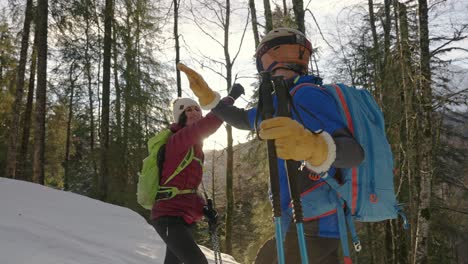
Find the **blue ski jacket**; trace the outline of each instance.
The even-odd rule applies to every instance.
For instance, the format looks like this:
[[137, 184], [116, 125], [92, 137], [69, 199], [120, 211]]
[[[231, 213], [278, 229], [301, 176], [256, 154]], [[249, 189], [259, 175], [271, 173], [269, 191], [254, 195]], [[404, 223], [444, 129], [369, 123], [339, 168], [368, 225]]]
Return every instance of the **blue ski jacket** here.
[[[300, 84], [305, 84], [294, 92], [292, 99], [295, 111], [291, 110], [292, 118], [300, 123], [307, 129], [314, 132], [328, 133], [332, 137], [336, 147], [336, 159], [328, 171], [328, 177], [335, 177], [339, 181], [339, 168], [346, 168], [356, 166], [362, 161], [364, 156], [361, 146], [355, 141], [341, 117], [337, 103], [330, 93], [316, 86], [322, 85], [321, 79], [311, 75], [296, 76], [290, 88], [290, 92]], [[322, 237], [339, 238], [338, 222], [336, 212], [336, 205], [332, 196], [336, 194], [326, 182], [316, 175], [317, 173], [304, 167], [299, 173], [298, 180], [304, 217], [305, 231], [307, 222], [318, 221], [318, 234], [312, 234]], [[235, 128], [255, 130], [255, 119], [260, 122], [261, 118], [257, 116], [257, 108], [245, 110], [230, 106], [220, 104], [212, 111], [219, 117]], [[291, 198], [284, 160], [278, 158], [278, 164], [280, 183], [280, 196], [281, 200], [283, 232], [285, 232], [291, 227], [292, 213]], [[276, 110], [277, 102], [276, 95], [273, 100]]]

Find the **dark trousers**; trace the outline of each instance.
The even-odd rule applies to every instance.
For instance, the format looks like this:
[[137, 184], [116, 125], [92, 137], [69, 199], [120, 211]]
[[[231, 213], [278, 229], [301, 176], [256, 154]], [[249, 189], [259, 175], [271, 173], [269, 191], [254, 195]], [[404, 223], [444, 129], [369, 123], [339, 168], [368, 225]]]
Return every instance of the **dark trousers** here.
[[209, 264], [205, 256], [194, 240], [192, 233], [192, 225], [188, 225], [181, 217], [165, 216], [164, 217], [160, 217], [152, 221], [152, 225], [166, 244], [167, 246], [164, 264]]
[[[340, 243], [340, 239], [319, 237], [317, 235], [309, 233], [306, 226], [305, 231], [305, 238], [309, 264], [339, 264], [338, 248]], [[300, 249], [299, 248], [297, 233], [295, 228], [290, 228], [286, 235], [284, 246], [285, 262], [288, 264], [294, 264], [301, 263]], [[255, 264], [274, 264], [278, 263], [277, 257], [276, 242], [275, 238], [271, 238], [262, 246], [257, 254], [255, 261]]]

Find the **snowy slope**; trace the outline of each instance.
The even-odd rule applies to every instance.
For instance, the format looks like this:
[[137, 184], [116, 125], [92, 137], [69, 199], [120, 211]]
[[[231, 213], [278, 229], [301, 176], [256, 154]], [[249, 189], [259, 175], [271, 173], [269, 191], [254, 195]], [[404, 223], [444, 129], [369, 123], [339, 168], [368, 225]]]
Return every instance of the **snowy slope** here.
[[[163, 263], [165, 252], [165, 244], [150, 225], [138, 214], [126, 208], [113, 205], [72, 193], [57, 190], [32, 183], [0, 178], [0, 264], [134, 264]], [[214, 264], [214, 256], [211, 250], [202, 248], [210, 262]], [[236, 263], [231, 256], [223, 255], [223, 263], [230, 264]]]

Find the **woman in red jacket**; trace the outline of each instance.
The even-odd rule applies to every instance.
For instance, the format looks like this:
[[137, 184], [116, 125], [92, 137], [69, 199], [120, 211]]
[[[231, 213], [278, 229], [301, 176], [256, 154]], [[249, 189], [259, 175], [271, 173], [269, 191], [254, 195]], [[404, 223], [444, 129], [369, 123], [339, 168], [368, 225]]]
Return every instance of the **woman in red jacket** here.
[[[157, 196], [151, 214], [152, 224], [167, 246], [164, 264], [174, 264], [178, 263], [191, 264], [208, 264], [207, 260], [193, 238], [191, 230], [195, 223], [202, 219], [205, 205], [205, 201], [196, 191], [202, 180], [204, 155], [202, 149], [203, 140], [215, 132], [223, 122], [211, 112], [203, 117], [199, 104], [190, 98], [179, 98], [174, 102], [173, 109], [174, 122], [170, 128], [173, 133], [166, 145], [164, 162], [160, 182], [165, 183], [185, 158], [188, 152], [192, 149], [194, 153], [194, 157], [189, 164], [179, 173], [162, 186], [175, 187], [179, 190], [194, 190], [187, 193], [175, 195], [173, 198]], [[244, 92], [237, 90], [230, 93], [223, 101], [230, 104]]]

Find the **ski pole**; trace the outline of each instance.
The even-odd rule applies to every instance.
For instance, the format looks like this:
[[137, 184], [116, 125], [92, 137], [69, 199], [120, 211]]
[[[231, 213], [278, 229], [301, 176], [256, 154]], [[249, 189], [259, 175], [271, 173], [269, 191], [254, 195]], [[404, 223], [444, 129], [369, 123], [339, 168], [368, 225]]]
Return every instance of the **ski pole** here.
[[[273, 140], [267, 140], [267, 151], [269, 164], [270, 180], [270, 187], [272, 195], [272, 203], [275, 226], [275, 232], [278, 261], [279, 264], [285, 264], [285, 260], [283, 244], [283, 236], [281, 228], [281, 214], [280, 193], [279, 178], [277, 158], [276, 149]], [[273, 117], [274, 111], [273, 101], [272, 99], [273, 85], [271, 79], [271, 72], [261, 72], [260, 96], [261, 108], [256, 110], [261, 111], [263, 120], [269, 119]]]
[[[289, 183], [289, 188], [292, 200], [294, 221], [295, 221], [299, 244], [302, 264], [308, 264], [308, 259], [305, 239], [303, 225], [303, 214], [301, 202], [300, 192], [298, 191], [297, 180], [297, 169], [298, 167], [293, 160], [285, 160], [285, 164], [287, 176]], [[274, 88], [277, 99], [277, 116], [287, 117], [291, 117], [289, 101], [290, 97], [289, 90], [284, 81], [282, 76], [273, 77]]]

